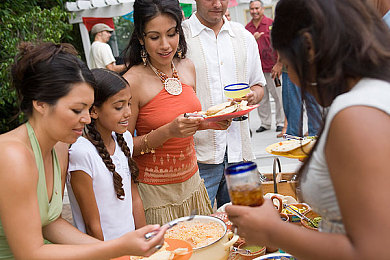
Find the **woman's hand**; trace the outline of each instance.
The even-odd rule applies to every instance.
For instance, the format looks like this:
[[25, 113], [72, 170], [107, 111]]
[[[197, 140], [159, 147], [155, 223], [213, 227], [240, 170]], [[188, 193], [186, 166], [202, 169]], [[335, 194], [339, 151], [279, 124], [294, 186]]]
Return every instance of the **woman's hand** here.
[[[127, 233], [120, 238], [124, 246], [124, 250], [123, 255], [145, 256], [149, 256], [153, 254], [159, 250], [164, 243], [164, 235], [168, 227], [167, 225], [163, 226], [157, 225], [148, 225], [143, 227], [132, 232]], [[148, 240], [145, 237], [146, 234], [153, 231], [157, 232], [155, 236]]]
[[269, 235], [272, 231], [274, 227], [279, 224], [283, 223], [278, 213], [270, 199], [265, 199], [264, 205], [257, 207], [250, 207], [246, 206], [230, 205], [226, 206], [226, 211], [228, 215], [229, 220], [233, 223], [233, 231], [236, 227], [239, 236], [245, 238], [248, 244], [263, 245], [267, 245], [269, 240]]
[[199, 130], [211, 129], [216, 130], [226, 130], [231, 125], [232, 119], [228, 119], [228, 120], [219, 121], [215, 122], [210, 122], [202, 121], [200, 125]]
[[179, 115], [178, 117], [174, 119], [170, 124], [169, 122], [169, 128], [170, 136], [173, 137], [182, 138], [194, 135], [195, 133], [199, 128], [201, 123], [201, 122], [205, 120], [201, 117], [189, 117], [187, 118], [183, 116], [185, 115]]

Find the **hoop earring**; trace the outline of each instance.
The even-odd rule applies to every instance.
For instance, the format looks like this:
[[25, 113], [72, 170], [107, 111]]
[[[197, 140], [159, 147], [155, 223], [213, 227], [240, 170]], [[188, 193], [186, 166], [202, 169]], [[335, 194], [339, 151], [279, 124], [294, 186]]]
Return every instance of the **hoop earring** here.
[[144, 45], [140, 45], [142, 46], [141, 51], [141, 55], [140, 53], [141, 57], [142, 61], [143, 61], [143, 65], [146, 66], [147, 64], [147, 53], [145, 48]]
[[177, 53], [178, 58], [182, 59], [182, 49], [179, 47], [178, 46]]

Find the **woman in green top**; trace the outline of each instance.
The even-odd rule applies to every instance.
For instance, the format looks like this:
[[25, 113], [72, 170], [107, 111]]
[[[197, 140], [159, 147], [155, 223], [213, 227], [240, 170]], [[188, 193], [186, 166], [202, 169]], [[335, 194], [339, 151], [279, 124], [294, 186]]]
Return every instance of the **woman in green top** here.
[[[0, 135], [0, 259], [108, 259], [124, 255], [152, 255], [162, 244], [165, 230], [157, 225], [147, 226], [111, 241], [102, 242], [79, 231], [61, 217], [62, 199], [68, 156], [68, 145], [74, 142], [82, 133], [84, 126], [90, 122], [89, 109], [93, 102], [95, 79], [84, 63], [77, 58], [75, 49], [69, 44], [60, 44], [46, 43], [39, 45], [24, 43], [20, 46], [20, 52], [12, 69], [13, 83], [19, 95], [20, 101], [20, 108], [28, 117], [28, 122], [7, 133]], [[145, 233], [158, 230], [158, 234], [149, 241], [144, 238]], [[50, 240], [54, 244], [45, 244], [43, 239]]]

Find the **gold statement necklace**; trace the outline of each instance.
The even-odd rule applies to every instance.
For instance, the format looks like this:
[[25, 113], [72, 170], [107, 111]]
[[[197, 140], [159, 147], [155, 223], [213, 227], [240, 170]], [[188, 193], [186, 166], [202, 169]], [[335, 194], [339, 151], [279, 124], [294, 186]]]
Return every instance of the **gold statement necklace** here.
[[173, 60], [171, 64], [172, 72], [172, 78], [170, 78], [164, 73], [158, 69], [153, 66], [149, 60], [148, 64], [154, 72], [160, 79], [162, 82], [165, 89], [169, 94], [174, 95], [180, 95], [182, 92], [182, 85], [179, 78], [178, 73], [174, 65]]

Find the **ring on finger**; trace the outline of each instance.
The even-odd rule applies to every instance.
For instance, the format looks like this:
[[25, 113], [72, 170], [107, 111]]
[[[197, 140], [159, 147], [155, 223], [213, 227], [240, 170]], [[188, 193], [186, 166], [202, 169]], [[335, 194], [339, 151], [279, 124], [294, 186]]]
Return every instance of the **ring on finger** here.
[[162, 247], [162, 245], [160, 244], [158, 245], [156, 245], [155, 248], [156, 250], [160, 250]]

